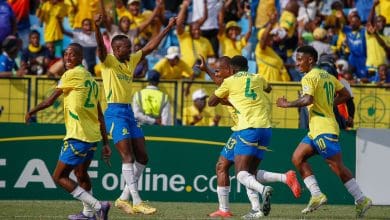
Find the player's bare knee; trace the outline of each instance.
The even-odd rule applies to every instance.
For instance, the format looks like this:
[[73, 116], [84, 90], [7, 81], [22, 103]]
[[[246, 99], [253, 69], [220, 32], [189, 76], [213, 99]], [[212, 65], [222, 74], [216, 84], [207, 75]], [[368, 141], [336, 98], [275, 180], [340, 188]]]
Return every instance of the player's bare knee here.
[[75, 169], [74, 172], [74, 174], [78, 180], [79, 179], [86, 178], [84, 177], [88, 175], [88, 174], [86, 170]]
[[303, 161], [304, 160], [300, 157], [294, 154], [293, 155], [291, 159], [292, 164], [296, 167], [300, 167]]
[[61, 178], [60, 175], [53, 174], [52, 177], [52, 178], [54, 181], [55, 182], [58, 184], [59, 184]]
[[334, 163], [329, 163], [329, 166], [334, 173], [338, 176], [341, 176], [343, 172], [343, 166], [342, 164]]

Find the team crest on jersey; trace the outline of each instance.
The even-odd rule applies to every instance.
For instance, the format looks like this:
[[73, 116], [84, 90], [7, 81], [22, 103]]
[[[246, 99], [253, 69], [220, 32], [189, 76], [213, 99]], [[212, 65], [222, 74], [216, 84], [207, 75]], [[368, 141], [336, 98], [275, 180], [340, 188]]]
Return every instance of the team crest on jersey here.
[[128, 131], [127, 128], [123, 128], [122, 131], [122, 135], [126, 135], [130, 133]]

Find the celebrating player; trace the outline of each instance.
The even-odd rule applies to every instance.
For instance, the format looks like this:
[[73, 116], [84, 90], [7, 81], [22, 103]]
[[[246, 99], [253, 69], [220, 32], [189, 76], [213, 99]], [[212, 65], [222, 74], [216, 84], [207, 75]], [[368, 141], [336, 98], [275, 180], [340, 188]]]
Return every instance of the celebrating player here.
[[237, 134], [236, 143], [234, 151], [234, 160], [237, 179], [240, 183], [247, 187], [247, 190], [254, 190], [248, 198], [252, 201], [257, 193], [261, 193], [263, 203], [262, 210], [254, 214], [259, 217], [263, 214], [268, 215], [271, 208], [270, 203], [270, 199], [273, 191], [272, 187], [263, 185], [256, 180], [254, 173], [264, 156], [264, 152], [267, 148], [269, 144], [271, 135], [271, 121], [269, 115], [269, 105], [268, 101], [265, 97], [263, 90], [266, 90], [268, 85], [262, 77], [258, 75], [248, 73], [248, 63], [245, 57], [241, 56], [234, 56], [230, 63], [233, 71], [233, 75], [224, 79], [221, 85], [209, 99], [208, 105], [214, 106], [220, 103], [226, 103], [228, 98], [230, 103], [234, 108], [238, 117], [237, 124]]
[[309, 112], [309, 133], [302, 140], [293, 154], [292, 159], [293, 163], [301, 175], [305, 183], [311, 194], [311, 198], [306, 208], [301, 211], [305, 214], [315, 210], [327, 202], [327, 197], [321, 192], [312, 170], [307, 160], [314, 155], [319, 154], [324, 158], [333, 171], [342, 181], [350, 194], [354, 197], [356, 204], [356, 213], [357, 217], [362, 217], [367, 210], [371, 207], [373, 201], [364, 195], [349, 169], [343, 163], [340, 144], [339, 143], [339, 128], [333, 112], [333, 106], [344, 102], [350, 98], [350, 94], [337, 79], [323, 70], [315, 67], [318, 55], [316, 50], [310, 46], [303, 46], [297, 49], [297, 68], [306, 75], [302, 79], [302, 87], [303, 93], [302, 97], [294, 101], [290, 102], [284, 97], [277, 99], [277, 106], [283, 108], [308, 106]]
[[[81, 65], [83, 57], [81, 44], [73, 43], [65, 50], [64, 60], [66, 71], [61, 78], [60, 82], [52, 95], [30, 111], [26, 113], [25, 120], [27, 123], [32, 116], [39, 111], [51, 106], [60, 95], [64, 94], [64, 115], [66, 130], [66, 134], [57, 165], [53, 174], [54, 181], [79, 200], [83, 201], [84, 209], [81, 213], [74, 215], [70, 215], [67, 219], [95, 219], [94, 210], [97, 213], [99, 218], [106, 220], [110, 205], [108, 202], [100, 202], [92, 196], [91, 189], [91, 182], [87, 170], [90, 164], [97, 146], [97, 142], [103, 138], [103, 157], [107, 163], [111, 155], [111, 151], [105, 129], [103, 115], [98, 100], [99, 94], [98, 85], [90, 73]], [[70, 173], [73, 169], [77, 179], [77, 183], [69, 178]]]
[[[156, 208], [150, 206], [141, 200], [138, 190], [138, 180], [142, 173], [148, 161], [144, 135], [141, 129], [137, 124], [131, 106], [132, 84], [134, 71], [138, 62], [155, 49], [163, 38], [175, 24], [177, 18], [171, 18], [166, 28], [161, 31], [156, 37], [152, 39], [140, 50], [131, 55], [131, 43], [128, 37], [124, 35], [118, 35], [113, 38], [111, 43], [113, 54], [108, 54], [103, 42], [103, 39], [99, 27], [102, 22], [102, 15], [95, 16], [95, 28], [96, 38], [98, 45], [98, 56], [102, 64], [102, 76], [108, 107], [105, 113], [105, 122], [110, 131], [117, 149], [122, 159], [122, 173], [126, 183], [126, 186], [121, 195], [115, 202], [115, 206], [123, 210], [129, 214], [136, 213], [151, 214], [156, 212]], [[129, 199], [131, 194], [134, 204], [130, 204]]]

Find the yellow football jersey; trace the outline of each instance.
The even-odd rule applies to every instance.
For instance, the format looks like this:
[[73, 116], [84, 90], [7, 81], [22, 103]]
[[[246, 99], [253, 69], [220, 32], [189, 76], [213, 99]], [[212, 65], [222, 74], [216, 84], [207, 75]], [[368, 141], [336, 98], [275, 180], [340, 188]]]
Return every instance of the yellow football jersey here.
[[270, 103], [263, 91], [268, 85], [264, 78], [256, 74], [252, 74], [247, 72], [239, 72], [225, 79], [221, 86], [215, 91], [215, 95], [220, 98], [228, 98], [229, 102], [234, 106], [238, 117], [237, 130], [241, 130], [249, 128], [267, 128], [271, 127], [270, 110]]
[[321, 134], [339, 134], [339, 127], [336, 120], [334, 115], [333, 108], [334, 98], [337, 91], [341, 90], [344, 86], [333, 76], [328, 73], [324, 70], [318, 68], [314, 68], [304, 76], [301, 81], [303, 94], [307, 94], [313, 96], [314, 101], [312, 105], [308, 106], [309, 114], [309, 137], [314, 138]]
[[66, 135], [64, 140], [75, 139], [86, 142], [96, 142], [101, 140], [100, 125], [99, 126], [97, 106], [99, 95], [99, 87], [97, 83], [90, 73], [82, 66], [79, 66], [65, 72], [62, 76], [57, 88], [62, 89], [64, 96], [64, 118], [66, 129]]
[[[387, 62], [386, 50], [381, 46], [376, 38], [373, 34], [368, 34], [367, 30], [365, 33], [366, 39], [366, 47], [367, 53], [366, 66], [369, 67], [378, 67], [382, 64], [386, 64], [388, 61]], [[379, 36], [389, 48], [390, 45], [390, 36], [388, 36], [382, 35], [378, 33]]]
[[124, 63], [119, 62], [115, 56], [111, 54], [107, 55], [106, 59], [102, 63], [102, 75], [103, 83], [107, 101], [107, 103], [119, 103], [130, 104], [132, 99], [132, 84], [134, 71], [136, 67], [142, 56], [142, 50], [130, 55], [130, 60]]
[[[192, 68], [196, 62], [199, 58], [199, 54], [205, 58], [214, 56], [214, 52], [210, 42], [207, 38], [201, 37], [198, 39], [193, 39], [190, 34], [190, 33], [185, 31], [180, 35], [178, 35], [178, 37], [180, 48], [181, 54], [181, 58], [186, 64]], [[203, 71], [200, 76], [196, 78], [202, 79], [205, 79], [205, 74]]]
[[64, 39], [63, 38], [63, 33], [62, 33], [58, 19], [67, 16], [67, 10], [68, 12], [67, 6], [63, 2], [59, 2], [55, 4], [53, 4], [49, 1], [47, 1], [42, 4], [41, 10], [42, 15], [40, 19], [44, 24], [44, 38], [45, 42], [51, 42]]
[[233, 122], [233, 126], [231, 128], [232, 131], [236, 131], [240, 130], [238, 128], [238, 118], [237, 113], [235, 108], [231, 106], [225, 106], [227, 107], [227, 111], [228, 111]]

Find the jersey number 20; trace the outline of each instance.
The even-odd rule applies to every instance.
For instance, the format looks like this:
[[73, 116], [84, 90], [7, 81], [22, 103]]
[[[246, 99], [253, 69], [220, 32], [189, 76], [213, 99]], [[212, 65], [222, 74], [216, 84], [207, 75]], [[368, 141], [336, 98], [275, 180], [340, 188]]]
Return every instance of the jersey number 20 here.
[[88, 96], [84, 104], [84, 107], [88, 108], [92, 108], [95, 107], [94, 103], [91, 102], [91, 96], [93, 95], [95, 99], [97, 99], [98, 93], [98, 86], [96, 82], [94, 81], [86, 80], [84, 84], [88, 89], [89, 87]]

